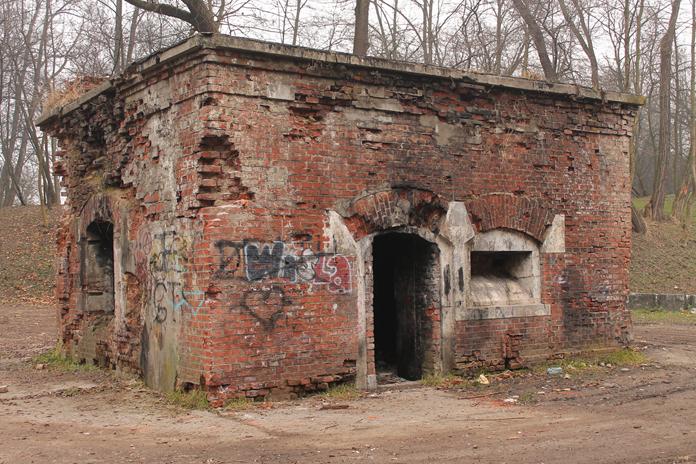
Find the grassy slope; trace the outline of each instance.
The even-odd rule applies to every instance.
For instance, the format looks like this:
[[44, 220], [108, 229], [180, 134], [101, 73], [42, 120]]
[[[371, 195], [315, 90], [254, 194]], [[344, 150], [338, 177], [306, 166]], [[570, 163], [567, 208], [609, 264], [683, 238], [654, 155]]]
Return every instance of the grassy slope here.
[[[661, 224], [648, 223], [649, 231], [643, 236], [633, 234], [632, 258], [630, 273], [630, 287], [632, 292], [678, 293], [696, 293], [696, 217], [695, 215], [686, 231], [678, 223], [668, 222]], [[634, 204], [640, 211], [644, 207], [649, 198], [638, 198], [634, 200]], [[665, 212], [670, 216], [672, 208], [673, 196], [666, 197]]]
[[45, 225], [39, 206], [0, 208], [0, 298], [11, 301], [42, 302], [51, 301], [54, 287], [54, 256], [55, 250], [54, 229], [59, 213], [58, 209], [47, 211]]

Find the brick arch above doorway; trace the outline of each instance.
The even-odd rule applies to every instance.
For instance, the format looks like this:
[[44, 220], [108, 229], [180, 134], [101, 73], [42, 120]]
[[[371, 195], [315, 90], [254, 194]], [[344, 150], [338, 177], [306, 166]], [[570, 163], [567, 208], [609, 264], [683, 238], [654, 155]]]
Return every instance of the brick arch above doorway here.
[[343, 208], [337, 208], [337, 212], [342, 216], [348, 229], [357, 241], [372, 233], [403, 227], [412, 227], [438, 234], [442, 221], [446, 214], [448, 204], [438, 195], [432, 192], [415, 188], [398, 187], [366, 194], [356, 198]]

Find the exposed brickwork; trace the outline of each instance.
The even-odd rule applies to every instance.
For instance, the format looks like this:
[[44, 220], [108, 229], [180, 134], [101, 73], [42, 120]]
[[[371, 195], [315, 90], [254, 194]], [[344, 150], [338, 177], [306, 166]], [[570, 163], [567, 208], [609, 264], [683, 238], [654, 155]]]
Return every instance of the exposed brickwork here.
[[359, 239], [369, 234], [390, 229], [395, 224], [403, 223], [413, 227], [422, 227], [429, 231], [436, 232], [447, 208], [447, 204], [439, 197], [431, 192], [414, 189], [406, 189], [398, 188], [362, 196], [351, 203], [346, 214], [346, 223], [355, 238]]
[[[565, 253], [541, 253], [541, 303], [549, 305], [550, 315], [474, 321], [456, 317], [453, 342], [455, 368], [517, 367], [530, 360], [581, 347], [626, 342], [631, 326], [625, 307], [630, 240], [628, 144], [635, 106], [466, 83], [412, 74], [339, 65], [326, 61], [307, 62], [233, 49], [202, 49], [150, 68], [66, 114], [48, 120], [42, 125], [60, 139], [68, 205], [59, 238], [61, 254], [57, 286], [63, 343], [71, 353], [92, 353], [96, 362], [141, 373], [149, 383], [165, 390], [181, 384], [204, 385], [216, 403], [235, 396], [260, 397], [325, 389], [333, 383], [374, 374], [370, 240], [373, 234], [394, 230], [418, 234], [445, 250], [454, 245], [439, 235], [451, 201], [464, 202], [475, 234], [501, 227], [520, 231], [542, 242], [555, 215], [565, 215]], [[113, 315], [81, 311], [80, 248], [86, 226], [97, 217], [114, 223], [116, 295]], [[429, 283], [449, 299], [455, 289], [466, 295], [467, 270], [445, 267]], [[432, 322], [432, 352], [447, 348], [439, 330], [445, 299], [428, 308], [426, 318]], [[88, 341], [84, 335], [95, 326], [104, 327], [98, 340]], [[331, 219], [331, 211], [344, 223], [339, 227]], [[433, 370], [444, 364], [432, 359]]]
[[550, 209], [543, 207], [543, 200], [519, 196], [511, 194], [491, 194], [480, 197], [467, 202], [467, 208], [472, 219], [472, 223], [479, 232], [483, 232], [498, 228], [512, 229], [525, 233], [543, 242], [544, 233], [553, 220], [554, 213]]

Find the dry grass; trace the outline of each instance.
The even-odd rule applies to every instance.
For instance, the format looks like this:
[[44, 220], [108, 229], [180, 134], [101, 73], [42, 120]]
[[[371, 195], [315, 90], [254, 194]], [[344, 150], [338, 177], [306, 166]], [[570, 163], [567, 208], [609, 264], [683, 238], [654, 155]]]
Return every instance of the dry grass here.
[[630, 268], [630, 288], [631, 292], [654, 293], [696, 293], [696, 232], [692, 226], [686, 231], [677, 223], [668, 222], [660, 224], [649, 224], [648, 232], [643, 235], [634, 234], [633, 238], [632, 257]]
[[598, 356], [595, 361], [599, 364], [603, 363], [606, 364], [610, 364], [614, 366], [623, 367], [637, 366], [649, 362], [649, 360], [645, 354], [639, 351], [628, 349], [620, 349], [607, 354]]
[[619, 367], [627, 367], [641, 365], [650, 361], [644, 353], [630, 349], [625, 348], [603, 353], [590, 353], [551, 361], [535, 366], [533, 370], [538, 373], [545, 372], [548, 367], [561, 367], [564, 372], [583, 371], [581, 370], [596, 369], [606, 366]]
[[0, 277], [0, 298], [6, 301], [44, 304], [52, 301], [55, 281], [55, 229], [60, 213], [60, 208], [46, 209], [45, 222], [40, 207], [35, 206], [0, 208]]
[[103, 77], [93, 76], [81, 76], [68, 82], [59, 89], [54, 90], [48, 94], [44, 102], [43, 107], [46, 112], [63, 106], [75, 100], [93, 88], [99, 85], [107, 79]]
[[198, 389], [194, 389], [189, 391], [176, 390], [165, 395], [168, 402], [171, 404], [184, 409], [201, 410], [207, 410], [211, 408], [207, 398], [207, 394], [205, 391]]
[[326, 399], [345, 401], [357, 399], [362, 396], [362, 392], [353, 385], [345, 383], [330, 387], [327, 391], [323, 392], [320, 396]]
[[226, 411], [243, 411], [252, 409], [256, 406], [255, 402], [248, 398], [244, 397], [239, 397], [226, 400], [222, 409]]
[[534, 392], [526, 392], [519, 395], [518, 403], [522, 405], [533, 405], [538, 403], [539, 402], [538, 395]]
[[668, 311], [644, 309], [632, 310], [632, 317], [635, 324], [664, 324], [687, 325], [696, 325], [696, 314], [686, 311]]
[[439, 388], [450, 388], [459, 386], [463, 386], [471, 382], [459, 376], [452, 374], [447, 374], [436, 373], [432, 374], [429, 374], [423, 377], [420, 381], [424, 386], [427, 386]]
[[79, 363], [70, 358], [65, 356], [60, 346], [56, 346], [55, 348], [48, 352], [40, 354], [32, 359], [33, 364], [42, 364], [49, 367], [68, 372], [85, 371], [97, 370], [98, 368], [91, 364]]
[[[648, 232], [643, 235], [633, 234], [632, 257], [630, 268], [630, 288], [631, 292], [652, 293], [696, 293], [696, 217], [695, 215], [686, 230], [676, 222], [669, 221], [659, 224], [648, 222]], [[672, 209], [673, 195], [668, 195], [665, 202], [665, 213], [670, 216]], [[638, 210], [642, 210], [649, 198], [637, 198], [632, 201]], [[696, 215], [696, 207], [692, 209]]]

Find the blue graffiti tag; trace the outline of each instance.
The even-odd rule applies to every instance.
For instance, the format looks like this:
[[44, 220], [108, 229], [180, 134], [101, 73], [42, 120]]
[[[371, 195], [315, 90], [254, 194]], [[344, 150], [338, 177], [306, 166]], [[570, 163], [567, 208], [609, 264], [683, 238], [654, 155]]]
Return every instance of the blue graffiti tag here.
[[176, 312], [183, 307], [187, 306], [191, 308], [192, 314], [195, 316], [203, 305], [205, 301], [205, 298], [199, 298], [198, 304], [194, 307], [189, 301], [188, 297], [199, 297], [204, 296], [205, 292], [198, 290], [193, 290], [187, 291], [185, 290], [180, 293], [179, 297], [175, 299], [173, 308]]

